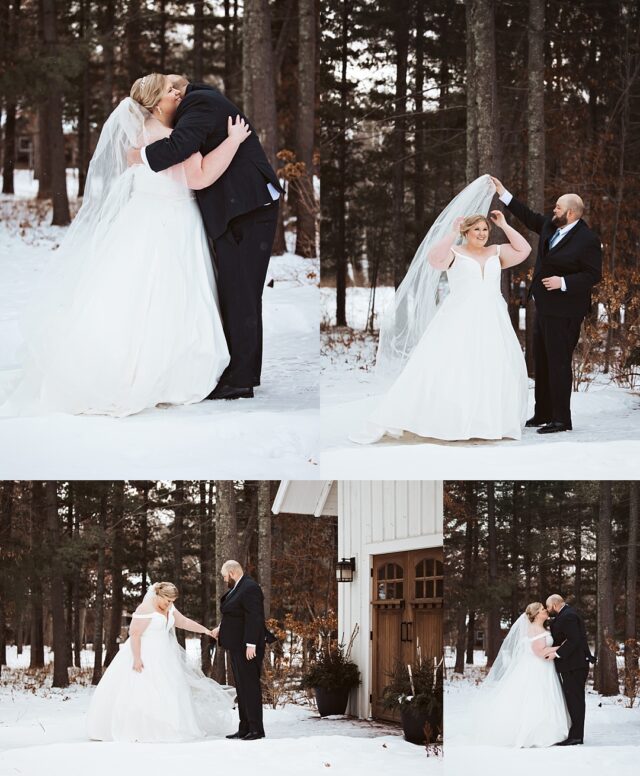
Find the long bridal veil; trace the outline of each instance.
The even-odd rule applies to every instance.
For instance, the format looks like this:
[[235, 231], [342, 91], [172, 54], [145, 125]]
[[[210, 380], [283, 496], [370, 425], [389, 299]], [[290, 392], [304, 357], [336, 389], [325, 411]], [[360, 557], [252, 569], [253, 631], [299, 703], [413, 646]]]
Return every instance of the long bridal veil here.
[[464, 189], [445, 207], [427, 233], [416, 253], [403, 280], [396, 291], [393, 301], [387, 307], [382, 318], [376, 362], [376, 375], [384, 380], [398, 375], [431, 321], [442, 299], [439, 288], [442, 272], [429, 265], [428, 256], [433, 247], [449, 233], [456, 218], [477, 213], [487, 215], [496, 189], [489, 175], [483, 175], [475, 180]]
[[504, 639], [494, 662], [483, 684], [488, 687], [494, 686], [506, 676], [516, 665], [525, 653], [526, 640], [528, 633], [529, 620], [526, 613], [522, 613], [512, 626]]

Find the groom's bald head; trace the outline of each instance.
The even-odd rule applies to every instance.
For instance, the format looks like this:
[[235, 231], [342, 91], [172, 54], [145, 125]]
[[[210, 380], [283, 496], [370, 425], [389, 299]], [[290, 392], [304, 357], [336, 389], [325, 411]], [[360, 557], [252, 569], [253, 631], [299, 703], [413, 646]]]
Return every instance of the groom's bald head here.
[[553, 220], [554, 225], [560, 228], [576, 221], [582, 217], [585, 209], [584, 203], [581, 197], [573, 192], [559, 196], [553, 211]]
[[546, 603], [546, 607], [549, 612], [556, 613], [561, 609], [565, 602], [562, 596], [558, 594], [551, 594], [547, 599]]

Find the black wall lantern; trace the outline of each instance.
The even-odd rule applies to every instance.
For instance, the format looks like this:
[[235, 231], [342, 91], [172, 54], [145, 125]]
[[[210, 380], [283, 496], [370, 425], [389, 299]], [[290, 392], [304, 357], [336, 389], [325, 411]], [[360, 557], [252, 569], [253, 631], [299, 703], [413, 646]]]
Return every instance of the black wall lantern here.
[[336, 578], [339, 583], [353, 582], [356, 566], [355, 557], [349, 558], [351, 559], [343, 558], [336, 564]]

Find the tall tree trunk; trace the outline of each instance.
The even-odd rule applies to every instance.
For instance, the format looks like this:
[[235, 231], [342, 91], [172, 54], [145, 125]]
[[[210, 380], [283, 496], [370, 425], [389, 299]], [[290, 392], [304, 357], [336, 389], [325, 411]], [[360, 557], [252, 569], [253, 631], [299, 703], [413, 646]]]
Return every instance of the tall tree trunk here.
[[414, 197], [414, 218], [415, 226], [414, 245], [417, 246], [421, 242], [425, 227], [425, 178], [426, 174], [425, 147], [425, 138], [424, 93], [425, 21], [425, 0], [416, 0], [415, 76], [415, 138]]
[[41, 576], [43, 531], [44, 526], [42, 518], [43, 512], [42, 483], [32, 482], [32, 490], [30, 524], [30, 547], [32, 559], [30, 574], [31, 623], [30, 634], [30, 668], [44, 667], [44, 625], [42, 580]]
[[105, 660], [105, 668], [109, 665], [119, 651], [119, 642], [122, 623], [123, 601], [123, 586], [124, 582], [123, 573], [124, 493], [124, 481], [114, 482], [113, 515], [111, 530], [111, 606], [109, 617], [109, 626]]
[[[74, 568], [72, 580], [72, 608], [73, 616], [72, 620], [73, 626], [72, 634], [73, 654], [73, 663], [75, 667], [80, 668], [81, 664], [82, 636], [82, 630], [81, 621], [83, 617], [80, 596], [81, 577], [79, 562], [76, 561], [76, 567]], [[80, 515], [75, 504], [74, 493], [74, 486], [73, 482], [69, 482], [69, 516], [72, 526], [72, 535], [73, 545], [80, 550]]]
[[56, 481], [47, 481], [45, 485], [45, 511], [47, 522], [47, 530], [48, 550], [50, 557], [50, 592], [53, 628], [53, 642], [52, 646], [54, 655], [53, 687], [65, 687], [69, 685], [67, 662], [67, 639], [65, 621], [64, 592], [64, 584], [61, 566], [60, 549], [60, 519], [58, 514], [57, 485]]
[[149, 525], [149, 498], [150, 486], [147, 482], [142, 485], [144, 506], [143, 507], [143, 514], [141, 520], [141, 582], [140, 601], [142, 601], [150, 584], [148, 569], [149, 560], [148, 555]]
[[[173, 573], [174, 583], [184, 600], [185, 594], [182, 584], [183, 546], [185, 503], [186, 498], [184, 481], [177, 481], [174, 498], [175, 502], [174, 507], [174, 517], [172, 543], [173, 549]], [[185, 631], [182, 629], [176, 629], [176, 637], [183, 648], [185, 645]]]
[[594, 687], [601, 695], [608, 696], [617, 695], [619, 691], [617, 667], [616, 663], [612, 573], [612, 481], [601, 481], [600, 486], [600, 505], [598, 517], [597, 546], [597, 659], [594, 681]]
[[143, 75], [142, 50], [142, 30], [141, 17], [142, 9], [141, 0], [128, 0], [126, 7], [125, 32], [125, 62], [129, 85], [131, 84], [139, 77]]
[[50, 145], [46, 140], [48, 128], [47, 107], [46, 101], [43, 101], [38, 109], [37, 117], [38, 129], [37, 144], [35, 158], [35, 175], [38, 180], [38, 186], [37, 199], [42, 200], [47, 199], [51, 199], [52, 195], [51, 160]]
[[97, 685], [102, 676], [104, 624], [104, 601], [105, 549], [107, 536], [108, 514], [108, 484], [104, 482], [101, 484], [97, 557], [96, 576], [96, 589], [93, 644], [94, 652], [94, 662], [92, 678], [92, 685]]
[[[66, 157], [63, 127], [63, 97], [59, 74], [54, 74], [49, 80], [47, 87], [47, 95], [44, 101], [46, 108], [46, 119], [47, 141], [50, 151], [50, 164], [53, 210], [52, 225], [62, 226], [70, 223], [70, 216], [66, 182]], [[40, 0], [42, 4], [42, 31], [45, 53], [54, 60], [59, 56], [58, 49], [58, 39], [56, 25], [56, 0]]]
[[296, 207], [297, 211], [296, 232], [296, 254], [306, 257], [316, 256], [316, 207], [313, 184], [313, 160], [315, 127], [316, 73], [316, 27], [315, 0], [298, 0], [298, 98], [296, 128], [296, 159], [305, 166], [296, 180]]
[[638, 481], [631, 481], [629, 485], [629, 502], [627, 564], [625, 599], [626, 606], [625, 613], [625, 645], [624, 649], [625, 669], [625, 694], [632, 699], [638, 695], [638, 683], [640, 678], [638, 674], [639, 641], [637, 637], [637, 620], [636, 616], [637, 598], [638, 527], [639, 513], [639, 488]]
[[476, 87], [476, 54], [474, 20], [474, 0], [465, 0], [466, 59], [466, 75], [465, 79], [466, 99], [466, 178], [468, 183], [476, 179], [479, 174], [477, 128]]
[[[527, 201], [529, 206], [538, 212], [544, 212], [545, 146], [544, 111], [544, 63], [545, 0], [529, 0], [528, 53], [527, 130], [528, 143], [527, 166]], [[529, 375], [534, 377], [533, 338], [535, 304], [532, 298], [526, 304], [526, 362]], [[538, 235], [534, 232], [529, 231], [528, 238], [532, 248], [530, 255], [524, 267], [528, 270], [534, 268], [538, 244]]]
[[167, 56], [167, 15], [166, 8], [167, 4], [166, 0], [159, 0], [158, 25], [158, 45], [159, 55], [158, 70], [162, 73], [167, 73], [167, 68], [166, 62]]
[[103, 68], [103, 87], [102, 91], [103, 111], [105, 119], [113, 109], [115, 86], [115, 0], [106, 0], [98, 6], [102, 9], [101, 28], [101, 37]]
[[[495, 36], [495, 8], [496, 0], [474, 0], [472, 16], [473, 22], [473, 36], [475, 52], [475, 93], [476, 99], [475, 112], [477, 127], [478, 166], [480, 174], [487, 173], [500, 177], [502, 165], [500, 138], [500, 113], [498, 99]], [[506, 270], [501, 273], [501, 287], [504, 298], [511, 304], [511, 270]]]
[[404, 214], [405, 192], [405, 163], [407, 86], [407, 72], [409, 37], [409, 28], [407, 22], [409, 11], [409, 0], [399, 0], [394, 14], [395, 22], [394, 40], [395, 48], [395, 94], [394, 109], [395, 115], [391, 139], [392, 153], [392, 201], [391, 216], [392, 222], [391, 233], [394, 250], [394, 282], [396, 289], [404, 277], [406, 268], [405, 243], [405, 219]]
[[475, 507], [475, 483], [469, 481], [466, 485], [466, 498], [465, 539], [463, 563], [461, 574], [462, 589], [464, 597], [464, 603], [460, 608], [459, 618], [457, 628], [458, 639], [456, 649], [456, 659], [454, 672], [462, 674], [464, 670], [465, 654], [464, 656], [465, 644], [468, 637], [465, 627], [467, 620], [467, 613], [470, 613], [470, 600], [473, 589], [473, 572], [472, 568], [473, 558], [473, 529], [476, 518]]
[[[16, 122], [17, 106], [15, 97], [8, 95], [5, 104], [5, 120], [2, 167], [2, 194], [14, 194], [14, 175], [16, 152]], [[6, 58], [7, 64], [14, 61], [18, 51], [20, 23], [20, 10], [21, 0], [4, 0], [4, 22], [7, 31], [6, 38]]]
[[83, 49], [83, 66], [80, 82], [78, 130], [78, 196], [83, 197], [90, 156], [90, 125], [91, 88], [90, 65], [91, 59], [90, 55], [91, 27], [91, 0], [81, 0], [80, 7], [80, 36]]
[[205, 27], [204, 10], [204, 0], [195, 0], [194, 5], [193, 28], [193, 79], [197, 82], [204, 80], [204, 31]]
[[[13, 515], [14, 507], [14, 484], [11, 480], [0, 484], [0, 547], [8, 548], [6, 553], [10, 553]], [[7, 624], [6, 603], [8, 595], [8, 587], [7, 582], [8, 572], [4, 566], [0, 565], [0, 667], [7, 664], [6, 636]], [[15, 600], [14, 607], [17, 616], [18, 604]], [[0, 559], [3, 559], [1, 549], [0, 551]]]
[[346, 315], [347, 248], [346, 241], [346, 213], [347, 209], [346, 196], [347, 138], [346, 139], [348, 82], [347, 75], [349, 56], [349, 4], [346, 0], [342, 0], [341, 11], [341, 48], [340, 103], [339, 124], [337, 141], [338, 187], [336, 194], [337, 226], [336, 265], [336, 326], [347, 326]]
[[270, 481], [259, 481], [258, 486], [258, 579], [264, 594], [264, 608], [267, 619], [271, 616], [271, 579], [272, 559], [271, 536], [271, 504]]
[[[269, 0], [245, 0], [243, 23], [243, 99], [244, 109], [256, 131], [271, 165], [277, 170], [278, 128], [275, 95], [275, 80], [273, 62], [271, 24]], [[283, 208], [280, 206], [278, 227], [273, 246], [273, 255], [281, 255], [285, 250], [283, 222]]]
[[497, 534], [495, 506], [495, 483], [491, 481], [487, 483], [488, 547], [488, 570], [489, 602], [487, 614], [487, 663], [489, 667], [493, 664], [501, 644], [500, 609], [497, 595], [498, 577]]

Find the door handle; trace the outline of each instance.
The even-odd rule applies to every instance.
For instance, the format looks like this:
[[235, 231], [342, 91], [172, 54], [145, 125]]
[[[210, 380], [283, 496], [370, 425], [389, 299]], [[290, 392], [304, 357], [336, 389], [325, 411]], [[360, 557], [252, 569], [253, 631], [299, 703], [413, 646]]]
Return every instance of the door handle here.
[[407, 639], [406, 637], [407, 642], [413, 642], [413, 623], [412, 621], [408, 621], [407, 623], [406, 621], [407, 631]]
[[400, 641], [403, 643], [407, 641], [408, 641], [408, 623], [403, 621], [400, 625], [401, 625], [400, 632]]

